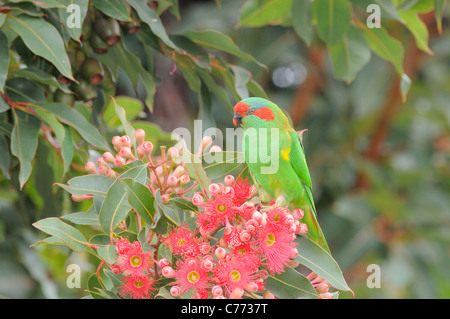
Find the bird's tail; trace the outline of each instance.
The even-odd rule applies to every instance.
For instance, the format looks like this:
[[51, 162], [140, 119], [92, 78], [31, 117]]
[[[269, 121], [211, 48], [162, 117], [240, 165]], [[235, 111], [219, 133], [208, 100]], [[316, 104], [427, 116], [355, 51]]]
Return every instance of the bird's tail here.
[[306, 191], [308, 199], [308, 204], [305, 205], [305, 202], [302, 203], [296, 206], [304, 211], [304, 216], [302, 221], [308, 225], [308, 231], [306, 235], [307, 237], [316, 243], [321, 247], [331, 254], [331, 252], [329, 248], [324, 234], [318, 222], [317, 217], [316, 211], [313, 199], [311, 190], [305, 186]]
[[328, 246], [325, 236], [311, 207], [306, 207], [306, 209], [304, 209], [304, 216], [302, 220], [302, 221], [308, 225], [308, 231], [306, 235], [307, 237], [316, 243], [321, 247], [331, 254], [331, 252]]

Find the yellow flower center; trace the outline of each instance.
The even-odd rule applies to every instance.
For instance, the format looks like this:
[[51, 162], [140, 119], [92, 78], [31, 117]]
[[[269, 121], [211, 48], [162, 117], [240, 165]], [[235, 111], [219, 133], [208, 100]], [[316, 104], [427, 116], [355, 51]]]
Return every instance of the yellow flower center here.
[[130, 263], [132, 267], [137, 267], [141, 266], [142, 262], [142, 260], [140, 256], [134, 255], [136, 256], [132, 256], [130, 260]]
[[217, 211], [221, 213], [225, 211], [226, 210], [226, 206], [223, 204], [218, 204], [216, 207]]
[[183, 237], [182, 239], [179, 239], [177, 243], [177, 246], [181, 246], [185, 245], [186, 241]]
[[187, 278], [190, 283], [194, 284], [199, 281], [200, 277], [199, 273], [196, 271], [192, 271], [188, 273]]
[[270, 234], [267, 235], [266, 239], [266, 243], [268, 246], [272, 246], [276, 241], [275, 235], [270, 233]]
[[137, 280], [133, 282], [133, 283], [135, 287], [136, 288], [142, 288], [144, 284], [143, 284], [142, 280]]
[[241, 279], [241, 275], [239, 271], [237, 270], [232, 270], [229, 275], [230, 280], [235, 282], [240, 280]]

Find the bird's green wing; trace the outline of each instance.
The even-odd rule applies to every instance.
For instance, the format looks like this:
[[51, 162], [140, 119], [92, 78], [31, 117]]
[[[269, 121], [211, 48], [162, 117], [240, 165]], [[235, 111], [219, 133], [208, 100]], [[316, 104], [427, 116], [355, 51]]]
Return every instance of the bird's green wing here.
[[297, 134], [298, 133], [294, 131], [289, 133], [291, 140], [291, 147], [289, 155], [289, 159], [292, 166], [296, 174], [301, 181], [303, 185], [314, 213], [316, 215], [316, 211], [312, 194], [312, 185], [308, 167], [306, 161], [303, 146]]

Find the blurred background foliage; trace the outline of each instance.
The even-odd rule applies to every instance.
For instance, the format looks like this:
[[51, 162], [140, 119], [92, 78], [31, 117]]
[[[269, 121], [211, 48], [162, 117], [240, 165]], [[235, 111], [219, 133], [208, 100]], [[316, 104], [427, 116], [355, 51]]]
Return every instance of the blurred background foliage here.
[[[158, 13], [168, 34], [188, 34], [196, 31], [213, 30], [229, 36], [241, 51], [235, 54], [221, 48], [212, 61], [218, 65], [209, 76], [202, 73], [190, 77], [189, 68], [175, 55], [160, 48], [142, 23], [139, 36], [152, 45], [151, 50], [140, 46], [134, 34], [128, 31], [133, 25], [121, 25], [125, 46], [136, 55], [155, 82], [155, 92], [141, 82], [134, 84], [125, 68], [116, 71], [114, 95], [130, 96], [122, 101], [134, 126], [145, 128], [156, 144], [171, 143], [170, 132], [180, 126], [192, 128], [194, 119], [203, 119], [203, 128], [217, 127], [223, 131], [232, 125], [231, 105], [246, 95], [265, 95], [289, 113], [297, 130], [308, 129], [303, 138], [319, 219], [333, 253], [357, 298], [450, 298], [450, 160], [450, 51], [449, 6], [437, 15], [435, 8], [444, 8], [445, 1], [411, 0], [339, 1], [352, 3], [354, 20], [351, 29], [367, 17], [366, 6], [374, 2], [382, 7], [381, 23], [385, 31], [400, 42], [404, 50], [399, 63], [393, 56], [390, 61], [363, 43], [363, 56], [350, 56], [358, 68], [339, 69], [339, 43], [327, 43], [319, 27], [307, 32], [292, 17], [293, 1], [185, 1], [148, 1]], [[71, 167], [66, 173], [60, 159], [41, 134], [30, 177], [21, 191], [16, 157], [7, 158], [13, 169], [0, 172], [0, 296], [18, 298], [76, 298], [84, 296], [82, 289], [68, 289], [66, 267], [73, 262], [81, 266], [83, 276], [95, 270], [91, 257], [71, 252], [65, 246], [41, 245], [28, 249], [42, 237], [30, 224], [47, 216], [61, 216], [68, 212], [87, 210], [85, 203], [74, 203], [54, 183], [62, 183], [83, 171], [82, 165], [91, 155], [81, 147], [76, 149]], [[82, 102], [89, 99], [85, 97], [74, 104], [76, 109], [98, 127], [107, 141], [122, 130], [107, 95], [97, 90], [87, 109]], [[366, 283], [369, 264], [378, 264], [381, 270], [381, 287], [369, 289]], [[13, 1], [17, 11], [33, 16], [47, 9], [31, 2], [22, 6]], [[0, 144], [8, 143], [11, 128], [2, 109]], [[98, 54], [98, 59], [110, 67], [115, 61], [120, 66], [122, 62]], [[202, 63], [205, 56], [200, 51], [195, 62]], [[149, 93], [154, 94], [152, 107], [146, 99]], [[17, 39], [13, 44], [18, 52], [22, 44]], [[182, 39], [172, 39], [176, 45], [182, 46]], [[309, 2], [293, 0], [297, 6]], [[18, 84], [10, 77], [10, 88]], [[410, 16], [414, 11], [421, 23]], [[352, 298], [351, 294], [343, 293], [341, 297]], [[65, 46], [73, 45], [69, 36]], [[6, 154], [1, 153], [3, 167]], [[421, 25], [426, 27], [426, 38]]]

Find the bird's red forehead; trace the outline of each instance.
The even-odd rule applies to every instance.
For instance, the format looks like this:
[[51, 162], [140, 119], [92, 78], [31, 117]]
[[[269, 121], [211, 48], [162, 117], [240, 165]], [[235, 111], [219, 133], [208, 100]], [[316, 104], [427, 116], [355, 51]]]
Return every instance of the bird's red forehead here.
[[249, 105], [246, 104], [241, 101], [242, 102], [237, 103], [234, 107], [234, 112], [242, 113], [246, 112], [249, 108]]

